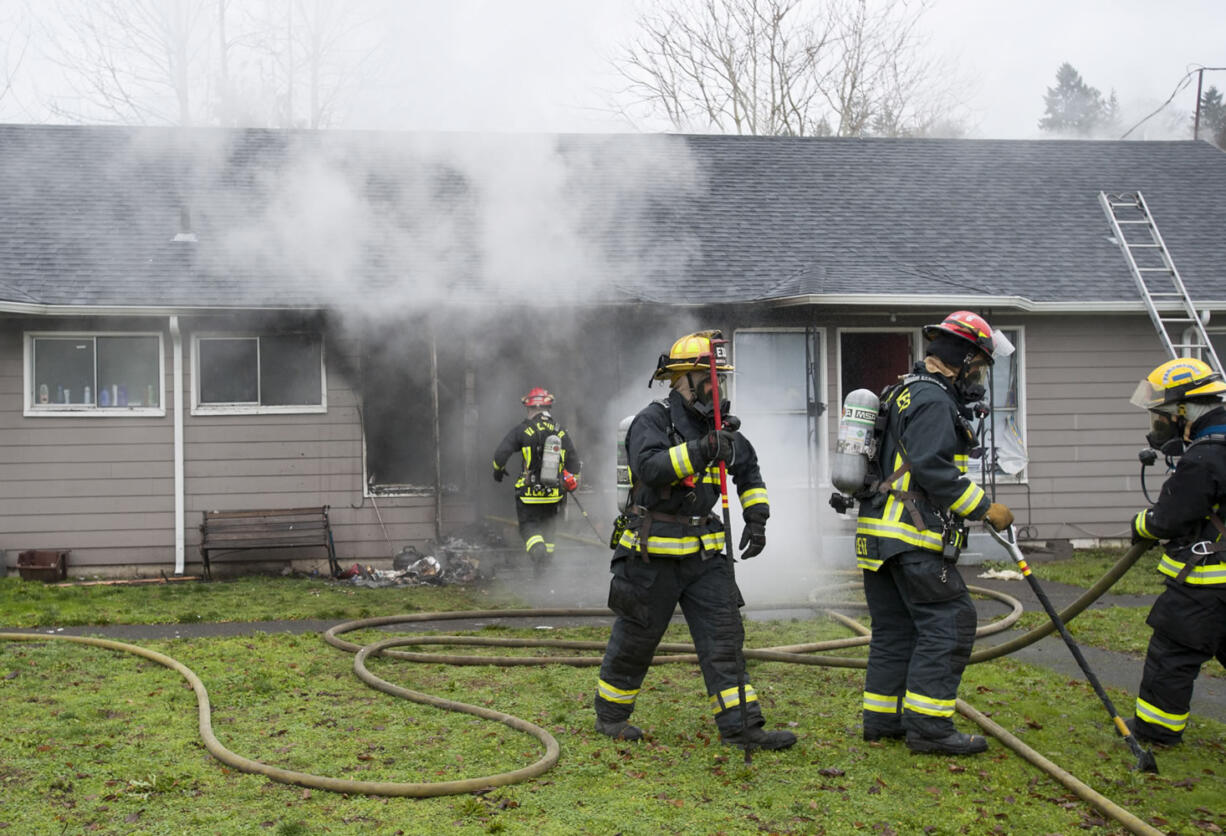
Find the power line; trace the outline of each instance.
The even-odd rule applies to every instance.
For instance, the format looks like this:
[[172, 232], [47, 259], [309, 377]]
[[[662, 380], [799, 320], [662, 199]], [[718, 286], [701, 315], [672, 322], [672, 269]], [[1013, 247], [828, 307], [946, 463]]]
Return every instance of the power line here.
[[[1177, 84], [1174, 90], [1168, 99], [1150, 114], [1146, 116], [1121, 135], [1120, 140], [1125, 139], [1130, 133], [1163, 110], [1175, 97], [1180, 92], [1189, 84], [1193, 75], [1202, 74], [1205, 70], [1213, 71], [1226, 70], [1226, 67], [1200, 67], [1187, 73]], [[1197, 106], [1199, 110], [1199, 100]]]

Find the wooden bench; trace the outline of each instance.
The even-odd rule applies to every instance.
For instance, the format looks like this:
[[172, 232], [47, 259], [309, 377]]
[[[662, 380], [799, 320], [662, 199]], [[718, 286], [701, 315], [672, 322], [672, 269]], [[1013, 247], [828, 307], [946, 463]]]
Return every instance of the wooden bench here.
[[327, 550], [330, 570], [334, 578], [340, 574], [328, 514], [329, 506], [300, 508], [228, 511], [205, 511], [200, 529], [202, 536], [200, 547], [204, 578], [212, 580], [210, 562], [212, 553], [222, 553], [221, 559], [262, 559], [249, 552], [274, 549], [319, 547]]

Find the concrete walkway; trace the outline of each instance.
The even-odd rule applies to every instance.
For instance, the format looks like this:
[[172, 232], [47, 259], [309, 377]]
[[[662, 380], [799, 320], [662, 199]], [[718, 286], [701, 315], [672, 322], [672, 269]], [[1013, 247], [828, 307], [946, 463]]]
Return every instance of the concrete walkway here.
[[[1140, 683], [1144, 661], [1143, 657], [1097, 649], [1077, 642], [1089, 666], [1104, 687], [1122, 689], [1134, 698]], [[1057, 632], [1037, 642], [1012, 654], [1011, 658], [1057, 671], [1073, 679], [1087, 680], [1067, 645]], [[1193, 718], [1198, 715], [1226, 722], [1226, 679], [1201, 675], [1196, 684], [1191, 707]], [[967, 584], [1002, 592], [1019, 600], [1026, 612], [1046, 612], [1027, 580], [1010, 581], [976, 578], [977, 567], [965, 567], [963, 573]], [[1143, 621], [1157, 595], [1113, 595], [1107, 594], [1091, 604], [1089, 610], [1118, 606], [1138, 608], [1137, 620]], [[1058, 613], [1084, 594], [1084, 588], [1040, 580], [1041, 587]], [[981, 619], [999, 618], [1004, 612], [999, 602], [976, 599]], [[1022, 631], [1007, 631], [983, 640], [984, 646], [993, 646], [1021, 635]], [[1132, 717], [1133, 704], [1112, 698], [1121, 717]], [[1077, 626], [1075, 618], [1069, 628], [1070, 634], [1077, 640]]]

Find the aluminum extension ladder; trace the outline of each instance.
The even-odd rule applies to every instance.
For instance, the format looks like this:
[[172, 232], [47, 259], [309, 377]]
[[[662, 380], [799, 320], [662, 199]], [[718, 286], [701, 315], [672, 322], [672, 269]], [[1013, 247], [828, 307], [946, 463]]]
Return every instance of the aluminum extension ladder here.
[[[1100, 191], [1098, 200], [1111, 223], [1116, 240], [1124, 254], [1152, 321], [1170, 359], [1189, 356], [1202, 359], [1220, 374], [1224, 371], [1205, 327], [1205, 322], [1197, 312], [1144, 199], [1140, 192], [1110, 194]], [[1179, 312], [1171, 310], [1177, 302]], [[1178, 339], [1172, 339], [1172, 330], [1177, 334]]]

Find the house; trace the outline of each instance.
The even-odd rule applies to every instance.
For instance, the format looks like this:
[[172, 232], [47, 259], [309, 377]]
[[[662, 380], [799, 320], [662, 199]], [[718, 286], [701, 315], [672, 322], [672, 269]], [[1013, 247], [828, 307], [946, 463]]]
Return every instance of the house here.
[[[719, 326], [734, 340], [733, 407], [759, 451], [774, 505], [772, 544], [818, 561], [843, 559], [828, 542], [851, 526], [829, 508], [828, 457], [843, 396], [853, 388], [880, 389], [920, 350], [920, 327], [957, 308], [973, 309], [1007, 332], [1018, 351], [996, 370], [997, 410], [984, 445], [997, 453], [985, 469], [1028, 540], [1093, 541], [1126, 537], [1128, 519], [1143, 502], [1138, 458], [1147, 420], [1127, 403], [1136, 381], [1166, 355], [1099, 201], [1099, 192], [1142, 192], [1192, 297], [1226, 331], [1222, 230], [1226, 228], [1226, 155], [1207, 143], [779, 138], [719, 136], [493, 136], [5, 125], [0, 131], [0, 538], [10, 568], [21, 549], [71, 549], [73, 573], [148, 574], [195, 571], [202, 510], [329, 505], [339, 559], [372, 564], [511, 508], [509, 496], [488, 478], [492, 448], [519, 414], [518, 396], [535, 384], [550, 388], [584, 458], [584, 506], [602, 526], [613, 517], [615, 426], [663, 390], [645, 388], [657, 355], [688, 330]], [[1151, 494], [1163, 474], [1150, 470]]]

